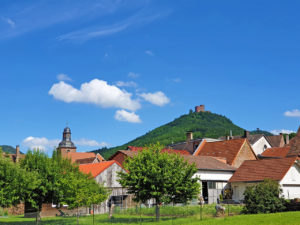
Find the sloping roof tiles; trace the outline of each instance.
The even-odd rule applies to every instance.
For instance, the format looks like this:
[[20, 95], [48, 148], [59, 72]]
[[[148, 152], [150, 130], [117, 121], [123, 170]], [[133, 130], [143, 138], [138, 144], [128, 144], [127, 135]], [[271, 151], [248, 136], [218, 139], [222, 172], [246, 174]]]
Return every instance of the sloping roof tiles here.
[[261, 155], [265, 157], [277, 157], [282, 158], [286, 157], [289, 151], [290, 147], [289, 146], [287, 147], [279, 147], [269, 148], [264, 151]]
[[94, 178], [96, 177], [108, 168], [115, 163], [122, 167], [119, 163], [113, 160], [112, 161], [108, 161], [97, 163], [87, 164], [79, 165], [79, 167], [80, 171], [87, 174], [91, 173], [91, 174]]
[[248, 160], [243, 162], [243, 163], [236, 171], [230, 179], [229, 182], [249, 182], [262, 181], [267, 178], [270, 179], [278, 181], [282, 180], [285, 175], [293, 164], [294, 164], [297, 157], [289, 157], [287, 158], [274, 159], [252, 160]]
[[231, 165], [234, 161], [239, 152], [246, 140], [247, 139], [235, 139], [231, 140], [215, 142], [211, 142], [205, 143], [204, 147], [198, 152], [198, 156], [206, 156], [219, 157], [226, 158], [227, 162], [227, 163]]
[[69, 152], [66, 157], [69, 158], [70, 158], [73, 163], [77, 161], [78, 160], [80, 160], [90, 158], [96, 158], [96, 154], [92, 152], [80, 152], [72, 153], [74, 152]]
[[235, 171], [236, 169], [236, 168], [225, 163], [224, 163], [217, 159], [213, 157], [207, 156], [197, 156], [187, 155], [183, 155], [184, 160], [191, 164], [195, 163], [197, 169], [208, 170], [213, 170], [220, 171], [218, 170], [227, 171]]

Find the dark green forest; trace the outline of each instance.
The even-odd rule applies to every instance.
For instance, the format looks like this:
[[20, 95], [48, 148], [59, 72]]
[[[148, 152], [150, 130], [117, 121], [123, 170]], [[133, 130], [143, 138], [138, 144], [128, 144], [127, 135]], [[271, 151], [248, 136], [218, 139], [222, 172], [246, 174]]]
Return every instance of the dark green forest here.
[[16, 153], [16, 149], [11, 146], [7, 145], [0, 145], [0, 148], [2, 148], [2, 151], [9, 154], [15, 154]]
[[244, 129], [232, 123], [232, 121], [224, 116], [213, 113], [207, 112], [201, 112], [197, 113], [191, 112], [188, 114], [183, 115], [171, 122], [161, 126], [123, 145], [111, 148], [105, 148], [96, 150], [93, 152], [99, 152], [103, 157], [108, 158], [113, 154], [119, 150], [128, 148], [126, 146], [144, 146], [153, 143], [159, 142], [164, 145], [178, 142], [185, 141], [187, 131], [192, 131], [194, 135], [194, 138], [200, 138], [204, 137], [209, 138], [217, 138], [223, 136], [229, 135], [231, 130], [233, 135], [242, 135]]

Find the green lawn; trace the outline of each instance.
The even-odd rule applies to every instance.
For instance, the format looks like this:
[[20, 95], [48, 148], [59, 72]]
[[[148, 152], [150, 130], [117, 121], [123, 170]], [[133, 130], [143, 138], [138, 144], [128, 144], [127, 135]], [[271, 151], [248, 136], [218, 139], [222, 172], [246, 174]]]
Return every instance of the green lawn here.
[[[159, 223], [155, 222], [153, 216], [148, 216], [144, 215], [140, 218], [140, 216], [127, 214], [128, 215], [120, 214], [116, 214], [112, 220], [108, 219], [107, 215], [95, 215], [95, 224], [107, 225], [114, 224], [118, 225], [125, 224], [138, 224], [157, 225], [155, 224], [164, 225], [184, 225], [188, 224], [193, 225], [249, 225], [257, 224], [262, 225], [296, 225], [300, 224], [300, 212], [290, 212], [271, 214], [245, 215], [238, 215], [226, 217], [218, 218], [213, 217], [209, 215], [208, 211], [204, 212], [204, 218], [201, 222], [199, 219], [199, 214], [182, 218], [173, 218], [169, 216], [163, 216]], [[3, 225], [35, 225], [34, 219], [26, 219], [21, 216], [16, 216], [14, 217], [4, 218], [0, 218], [0, 224]], [[40, 224], [62, 225], [63, 224], [67, 225], [76, 224], [76, 218], [74, 217], [63, 218], [59, 217], [53, 218], [44, 218]], [[82, 225], [92, 225], [92, 216], [88, 216], [84, 217], [80, 217], [79, 222]], [[142, 224], [139, 220], [142, 219]]]

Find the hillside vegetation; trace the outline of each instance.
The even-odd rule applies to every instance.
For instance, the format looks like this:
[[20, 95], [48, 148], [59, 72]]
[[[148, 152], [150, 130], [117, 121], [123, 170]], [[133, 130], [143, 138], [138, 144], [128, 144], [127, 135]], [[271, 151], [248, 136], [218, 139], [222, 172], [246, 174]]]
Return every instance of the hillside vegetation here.
[[10, 154], [15, 154], [16, 153], [16, 149], [11, 146], [7, 145], [0, 145], [0, 149], [1, 148], [3, 152]]
[[96, 150], [93, 152], [99, 152], [103, 157], [108, 158], [113, 154], [119, 150], [128, 148], [126, 146], [144, 146], [153, 143], [159, 142], [164, 145], [178, 142], [185, 141], [187, 131], [193, 131], [194, 135], [194, 138], [206, 137], [209, 138], [217, 138], [222, 136], [229, 135], [231, 130], [233, 135], [243, 135], [243, 129], [236, 125], [232, 123], [232, 121], [224, 116], [213, 113], [207, 112], [200, 112], [198, 113], [191, 113], [183, 115], [176, 119], [171, 122], [161, 126], [123, 145], [112, 148], [105, 148]]

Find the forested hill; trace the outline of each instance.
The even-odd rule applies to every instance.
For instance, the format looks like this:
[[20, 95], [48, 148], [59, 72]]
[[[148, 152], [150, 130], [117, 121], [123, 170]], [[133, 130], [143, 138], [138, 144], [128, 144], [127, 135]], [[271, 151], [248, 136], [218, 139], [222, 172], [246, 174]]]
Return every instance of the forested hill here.
[[3, 152], [10, 154], [15, 154], [16, 153], [16, 149], [11, 146], [7, 145], [0, 145], [0, 149], [1, 148]]
[[144, 146], [153, 143], [159, 142], [164, 145], [184, 141], [186, 138], [186, 131], [193, 131], [194, 135], [194, 138], [204, 137], [211, 138], [217, 138], [223, 136], [229, 135], [231, 130], [233, 135], [243, 135], [243, 129], [239, 127], [232, 123], [232, 121], [224, 116], [208, 112], [204, 112], [194, 113], [191, 112], [176, 119], [171, 122], [161, 126], [121, 146], [110, 148], [106, 148], [93, 151], [95, 152], [99, 152], [103, 157], [108, 158], [117, 151], [121, 149], [125, 149], [129, 146]]

